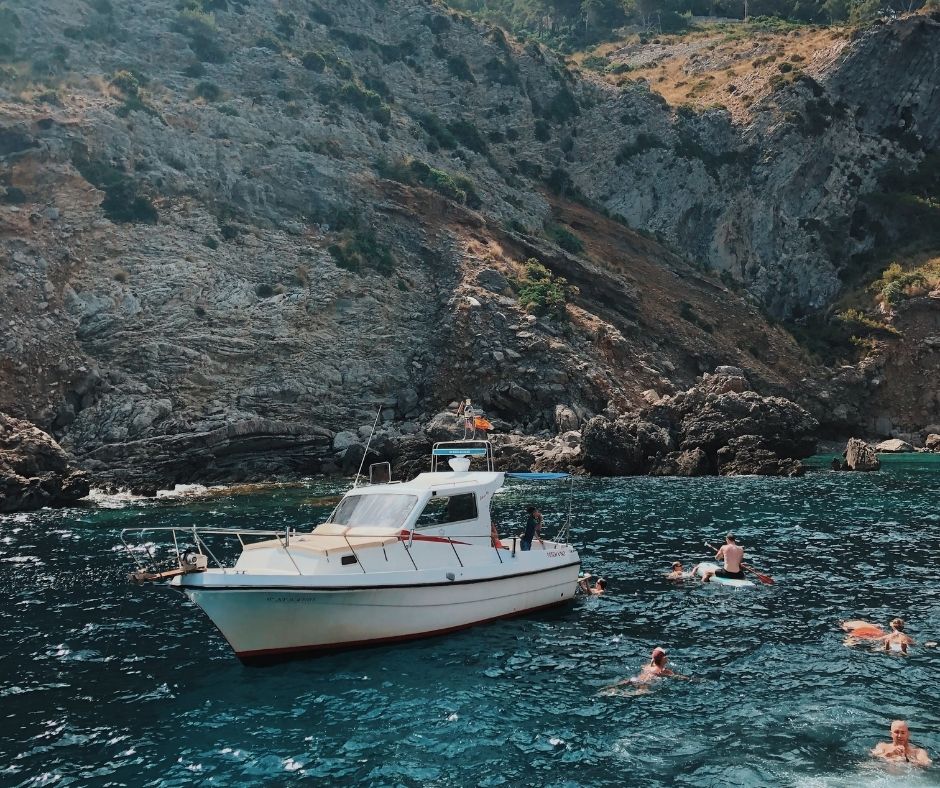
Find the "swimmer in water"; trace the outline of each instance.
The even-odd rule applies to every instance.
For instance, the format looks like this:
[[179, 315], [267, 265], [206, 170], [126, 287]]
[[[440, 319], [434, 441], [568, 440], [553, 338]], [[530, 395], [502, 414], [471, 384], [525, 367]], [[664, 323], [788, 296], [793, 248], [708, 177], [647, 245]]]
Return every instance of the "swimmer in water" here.
[[904, 619], [896, 618], [890, 622], [891, 631], [882, 638], [884, 645], [885, 651], [898, 650], [903, 654], [907, 654], [908, 646], [914, 645], [915, 641], [904, 632], [905, 624]]
[[[656, 647], [652, 651], [649, 663], [642, 668], [639, 674], [624, 680], [602, 690], [602, 694], [645, 694], [649, 692], [650, 686], [656, 679], [667, 678], [688, 679], [688, 677], [674, 672], [667, 666], [668, 658], [664, 648]], [[625, 693], [617, 689], [625, 685], [630, 685], [633, 691]]]
[[607, 581], [603, 578], [598, 578], [592, 587], [589, 583], [589, 581], [593, 576], [587, 573], [584, 577], [580, 578], [578, 582], [580, 590], [584, 593], [592, 595], [601, 595], [606, 591], [607, 585]]
[[666, 579], [673, 580], [685, 580], [695, 577], [698, 565], [693, 566], [692, 569], [687, 572], [685, 571], [681, 562], [675, 561], [671, 566], [671, 571], [665, 575]]
[[870, 752], [872, 756], [881, 758], [887, 761], [896, 762], [903, 761], [918, 766], [926, 767], [932, 763], [925, 750], [910, 743], [910, 733], [907, 723], [902, 720], [895, 720], [890, 727], [891, 742], [880, 742]]
[[865, 640], [882, 643], [885, 651], [897, 651], [907, 655], [908, 646], [914, 645], [915, 641], [904, 632], [905, 626], [903, 619], [895, 618], [890, 623], [890, 631], [886, 632], [879, 626], [865, 621], [855, 620], [847, 621], [842, 623], [842, 628], [847, 634], [845, 645], [850, 647], [858, 645]]

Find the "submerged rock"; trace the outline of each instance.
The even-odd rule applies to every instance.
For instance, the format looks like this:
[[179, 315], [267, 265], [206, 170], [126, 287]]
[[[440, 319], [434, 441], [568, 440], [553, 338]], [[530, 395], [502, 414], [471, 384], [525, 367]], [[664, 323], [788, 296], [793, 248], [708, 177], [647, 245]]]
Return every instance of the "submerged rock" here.
[[68, 455], [52, 437], [28, 422], [0, 414], [0, 512], [33, 510], [48, 506], [66, 506], [86, 496], [90, 488], [89, 474], [73, 466]]
[[845, 458], [845, 468], [850, 470], [863, 471], [875, 471], [880, 469], [880, 463], [873, 448], [863, 441], [855, 438], [850, 438], [847, 444]]

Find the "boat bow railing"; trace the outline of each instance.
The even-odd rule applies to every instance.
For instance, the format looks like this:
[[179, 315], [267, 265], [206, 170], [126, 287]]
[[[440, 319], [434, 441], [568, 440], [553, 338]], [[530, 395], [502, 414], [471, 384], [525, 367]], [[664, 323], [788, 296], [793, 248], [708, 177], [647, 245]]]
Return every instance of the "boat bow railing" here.
[[[206, 570], [211, 566], [225, 573], [234, 571], [234, 560], [228, 563], [217, 547], [214, 551], [211, 537], [236, 540], [242, 551], [256, 542], [277, 539], [298, 576], [306, 574], [301, 568], [291, 551], [291, 542], [299, 536], [296, 529], [273, 530], [164, 526], [123, 528], [120, 538], [125, 550], [134, 562], [137, 571], [129, 576], [136, 581], [155, 581], [168, 580], [177, 575]], [[480, 535], [427, 536], [413, 530], [404, 530], [396, 534], [354, 532], [354, 541], [365, 538], [386, 539], [393, 535], [403, 547], [414, 570], [418, 572], [421, 568], [414, 552], [415, 541], [421, 544], [427, 539], [448, 543], [460, 567], [465, 567], [468, 555], [461, 555], [462, 548], [483, 546], [478, 542], [467, 542], [468, 538], [480, 540]], [[304, 531], [303, 538], [343, 539], [348, 556], [355, 556], [354, 561], [365, 575], [369, 572], [360, 560], [356, 545], [350, 539], [348, 534], [319, 534]], [[504, 541], [491, 545], [500, 563], [504, 563], [504, 553], [515, 557], [519, 536], [507, 536]], [[155, 552], [156, 541], [172, 545], [176, 565], [161, 564]], [[562, 543], [561, 538], [566, 529], [562, 529], [553, 540], [546, 539], [539, 545], [539, 549], [549, 549]], [[146, 559], [142, 558], [141, 547]], [[389, 560], [387, 552], [384, 560]]]

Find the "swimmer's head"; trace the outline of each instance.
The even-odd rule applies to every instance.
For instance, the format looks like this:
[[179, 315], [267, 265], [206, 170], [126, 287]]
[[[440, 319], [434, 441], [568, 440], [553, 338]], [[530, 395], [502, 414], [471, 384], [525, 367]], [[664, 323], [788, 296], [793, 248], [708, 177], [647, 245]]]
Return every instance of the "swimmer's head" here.
[[672, 565], [672, 569], [677, 571], [681, 571], [682, 569], [682, 563], [678, 561], [674, 561]]
[[899, 618], [894, 618], [890, 623], [891, 628], [896, 630], [903, 633], [905, 627], [905, 623], [903, 619]]
[[659, 666], [663, 665], [667, 659], [666, 651], [661, 647], [657, 647], [652, 650], [650, 663]]
[[601, 578], [596, 583], [597, 587], [601, 589], [602, 590], [606, 590], [607, 585], [607, 581], [605, 579]]
[[526, 512], [530, 514], [532, 514], [536, 511], [536, 507], [532, 505], [528, 505], [526, 508]]
[[891, 725], [891, 732], [892, 740], [897, 744], [906, 744], [909, 740], [909, 729], [907, 723], [902, 720], [894, 720]]

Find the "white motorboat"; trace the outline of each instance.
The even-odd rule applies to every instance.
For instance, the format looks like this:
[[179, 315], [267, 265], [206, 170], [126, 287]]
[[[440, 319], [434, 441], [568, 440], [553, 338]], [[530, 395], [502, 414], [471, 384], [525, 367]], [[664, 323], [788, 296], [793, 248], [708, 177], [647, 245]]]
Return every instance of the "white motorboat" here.
[[[567, 540], [568, 522], [554, 540], [537, 540], [525, 551], [518, 536], [500, 540], [492, 538], [490, 504], [508, 474], [494, 471], [492, 446], [487, 440], [434, 444], [431, 470], [407, 482], [370, 484], [347, 491], [328, 519], [308, 533], [295, 531], [267, 532], [220, 529], [173, 529], [173, 541], [178, 547], [181, 535], [195, 542], [197, 551], [186, 553], [177, 547], [177, 568], [154, 575], [138, 574], [138, 579], [166, 579], [203, 609], [244, 663], [426, 637], [565, 604], [575, 597], [580, 564], [578, 553]], [[243, 549], [232, 567], [217, 561], [208, 543], [220, 536], [237, 537]], [[471, 457], [484, 461], [486, 471], [469, 470]], [[446, 457], [452, 470], [438, 470]], [[534, 474], [539, 478], [566, 476], [562, 474]]]

